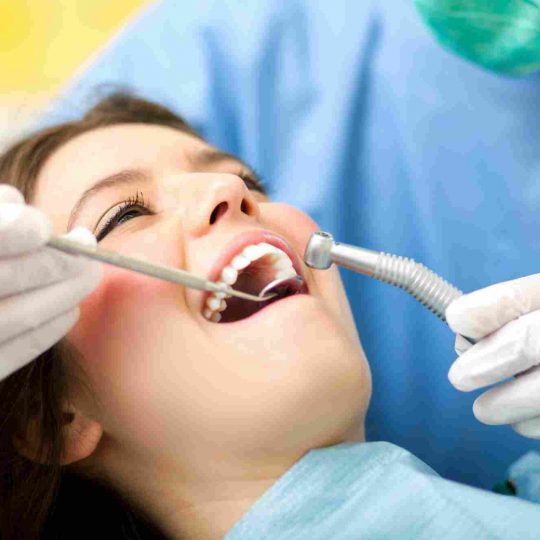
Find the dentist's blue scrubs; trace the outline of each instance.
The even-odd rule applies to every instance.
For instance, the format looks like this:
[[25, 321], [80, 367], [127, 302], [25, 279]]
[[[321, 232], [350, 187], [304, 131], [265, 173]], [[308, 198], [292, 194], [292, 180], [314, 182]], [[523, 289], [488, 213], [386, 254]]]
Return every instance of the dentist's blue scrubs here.
[[[540, 271], [540, 74], [514, 79], [491, 74], [440, 48], [415, 11], [411, 0], [247, 1], [173, 0], [154, 5], [136, 18], [75, 78], [45, 120], [49, 122], [73, 117], [89, 106], [90, 100], [119, 84], [173, 108], [195, 126], [212, 143], [244, 159], [262, 175], [272, 197], [302, 208], [340, 241], [417, 258], [465, 291]], [[460, 393], [449, 384], [446, 374], [454, 358], [453, 336], [447, 327], [402, 291], [344, 270], [342, 274], [373, 374], [374, 393], [367, 421], [368, 440], [387, 440], [412, 452], [445, 477], [490, 489], [504, 478], [509, 465], [528, 450], [540, 448], [540, 443], [516, 435], [510, 427], [487, 427], [473, 417], [472, 404], [477, 393]]]

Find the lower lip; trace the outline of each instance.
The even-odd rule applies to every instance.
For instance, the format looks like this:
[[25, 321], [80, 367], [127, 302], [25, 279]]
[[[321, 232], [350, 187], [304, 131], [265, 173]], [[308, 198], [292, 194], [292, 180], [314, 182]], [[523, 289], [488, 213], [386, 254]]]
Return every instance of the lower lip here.
[[224, 323], [212, 323], [219, 327], [224, 327], [228, 328], [232, 327], [236, 327], [245, 323], [249, 324], [253, 321], [258, 322], [260, 316], [261, 316], [274, 310], [271, 308], [277, 309], [282, 307], [286, 309], [294, 302], [310, 300], [312, 299], [311, 295], [307, 293], [298, 293], [277, 301], [270, 304], [254, 314], [246, 318], [237, 321]]

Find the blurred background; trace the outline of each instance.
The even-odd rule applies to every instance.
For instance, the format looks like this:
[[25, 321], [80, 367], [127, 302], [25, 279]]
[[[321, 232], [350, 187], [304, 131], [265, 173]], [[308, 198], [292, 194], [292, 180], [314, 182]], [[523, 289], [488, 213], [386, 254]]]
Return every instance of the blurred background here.
[[97, 52], [124, 22], [150, 0], [0, 0], [0, 148], [22, 133], [59, 87]]

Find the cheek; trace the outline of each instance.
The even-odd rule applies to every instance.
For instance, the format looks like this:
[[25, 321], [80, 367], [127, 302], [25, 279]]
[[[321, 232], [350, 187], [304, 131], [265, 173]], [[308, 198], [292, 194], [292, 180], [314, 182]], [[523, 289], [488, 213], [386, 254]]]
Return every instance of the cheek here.
[[172, 309], [178, 312], [177, 302], [181, 294], [174, 284], [169, 283], [140, 274], [105, 265], [103, 278], [97, 289], [80, 303], [80, 318], [66, 337], [83, 354], [85, 365], [103, 368], [111, 357], [120, 359], [126, 351], [141, 350], [145, 337], [158, 329], [160, 318], [152, 315], [156, 312], [162, 316]]
[[[91, 364], [103, 362], [112, 355], [117, 355], [128, 349], [134, 350], [141, 338], [152, 331], [166, 311], [174, 304], [178, 313], [178, 302], [182, 289], [174, 284], [131, 271], [105, 264], [103, 277], [97, 289], [80, 303], [80, 319], [66, 337], [78, 349]], [[108, 243], [106, 238], [101, 245], [106, 249], [139, 259], [169, 266], [181, 267], [179, 242], [173, 242], [169, 245], [162, 239], [169, 238], [176, 240], [176, 236], [160, 230], [150, 233], [139, 234], [135, 233], [123, 238], [121, 243], [113, 239]], [[153, 316], [161, 310], [161, 316]]]

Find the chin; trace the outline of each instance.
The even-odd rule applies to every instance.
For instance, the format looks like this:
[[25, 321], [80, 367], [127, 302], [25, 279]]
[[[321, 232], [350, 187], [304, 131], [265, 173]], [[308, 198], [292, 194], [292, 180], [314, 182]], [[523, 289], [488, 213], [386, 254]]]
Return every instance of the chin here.
[[[285, 404], [293, 414], [299, 426], [299, 433], [303, 433], [313, 447], [337, 444], [346, 441], [364, 441], [364, 421], [371, 394], [371, 377], [369, 367], [359, 341], [354, 340], [341, 322], [334, 319], [331, 314], [320, 310], [308, 310], [307, 305], [305, 310], [299, 309], [288, 317], [284, 313], [281, 320], [288, 331], [279, 336], [274, 336], [274, 341], [269, 344], [269, 363], [282, 366], [282, 382], [290, 387], [289, 403]], [[290, 412], [282, 411], [286, 418], [292, 419]]]

